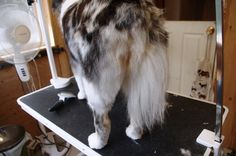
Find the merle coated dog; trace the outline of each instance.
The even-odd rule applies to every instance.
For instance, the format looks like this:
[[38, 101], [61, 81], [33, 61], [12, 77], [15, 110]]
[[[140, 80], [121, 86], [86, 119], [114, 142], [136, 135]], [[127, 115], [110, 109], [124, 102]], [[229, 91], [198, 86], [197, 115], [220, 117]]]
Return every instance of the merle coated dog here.
[[53, 0], [53, 8], [58, 14], [58, 19], [67, 45], [69, 50], [71, 66], [79, 88], [78, 98], [82, 99], [86, 98], [89, 106], [93, 112], [95, 131], [88, 138], [89, 147], [96, 149], [101, 149], [107, 144], [109, 137], [111, 125], [108, 113], [111, 109], [118, 92], [122, 90], [127, 98], [127, 110], [130, 123], [126, 130], [126, 135], [132, 139], [141, 139], [144, 130], [151, 130], [155, 124], [163, 122], [166, 105], [165, 96], [167, 77], [167, 67], [166, 48], [168, 39], [168, 35], [163, 26], [163, 12], [155, 6], [152, 0]]

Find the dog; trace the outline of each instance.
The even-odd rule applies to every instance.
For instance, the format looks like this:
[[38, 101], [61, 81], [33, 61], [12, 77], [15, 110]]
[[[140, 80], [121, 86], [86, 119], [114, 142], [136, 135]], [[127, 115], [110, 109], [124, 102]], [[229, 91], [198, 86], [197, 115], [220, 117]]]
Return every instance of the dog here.
[[88, 136], [88, 143], [91, 148], [96, 149], [101, 149], [107, 144], [109, 137], [111, 126], [111, 122], [109, 118], [108, 113], [111, 109], [117, 95], [120, 90], [124, 93], [127, 99], [127, 111], [130, 122], [126, 130], [126, 135], [132, 139], [136, 140], [141, 138], [145, 130], [151, 130], [155, 124], [161, 124], [164, 120], [166, 106], [165, 91], [166, 91], [168, 66], [167, 61], [166, 50], [168, 42], [168, 34], [165, 30], [163, 25], [164, 21], [162, 10], [157, 8], [151, 0], [53, 0], [52, 7], [57, 14], [59, 23], [69, 50], [70, 61], [72, 70], [79, 88], [78, 99], [87, 99], [87, 102], [93, 113], [95, 132]]

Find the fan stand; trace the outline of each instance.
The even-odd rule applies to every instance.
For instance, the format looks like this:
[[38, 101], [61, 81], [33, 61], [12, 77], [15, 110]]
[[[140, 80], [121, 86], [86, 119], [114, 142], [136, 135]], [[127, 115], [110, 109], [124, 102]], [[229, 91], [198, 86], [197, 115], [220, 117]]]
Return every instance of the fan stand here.
[[43, 5], [41, 0], [40, 0], [36, 2], [38, 5], [36, 5], [38, 15], [39, 19], [40, 27], [41, 25], [42, 32], [46, 47], [47, 54], [49, 62], [50, 69], [52, 77], [52, 80], [51, 78], [50, 82], [54, 87], [56, 89], [63, 88], [69, 85], [70, 83], [70, 78], [64, 78], [58, 77], [54, 59], [52, 50], [50, 42], [50, 39], [47, 26], [44, 18], [45, 16], [43, 10]]

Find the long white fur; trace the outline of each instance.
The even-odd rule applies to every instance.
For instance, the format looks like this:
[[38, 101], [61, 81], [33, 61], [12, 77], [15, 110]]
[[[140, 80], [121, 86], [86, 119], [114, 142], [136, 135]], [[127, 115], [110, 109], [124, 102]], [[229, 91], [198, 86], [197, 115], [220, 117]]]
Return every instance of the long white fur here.
[[[142, 136], [143, 128], [146, 127], [150, 130], [156, 122], [162, 122], [166, 105], [165, 96], [167, 76], [167, 67], [166, 48], [160, 41], [160, 44], [151, 44], [148, 37], [148, 32], [143, 28], [133, 25], [131, 30], [121, 32], [115, 29], [115, 25], [111, 22], [108, 26], [100, 31], [102, 43], [100, 44], [107, 50], [97, 68], [99, 71], [100, 77], [98, 82], [89, 81], [87, 78], [76, 78], [79, 87], [83, 92], [83, 87], [89, 106], [99, 114], [107, 114], [110, 110], [117, 94], [120, 89], [123, 89], [128, 98], [128, 112], [130, 120], [130, 124], [126, 130], [126, 135], [133, 139], [138, 139]], [[77, 40], [68, 40], [70, 49], [73, 54], [73, 47], [75, 50], [79, 48], [83, 59], [87, 53], [89, 45], [82, 43], [84, 42], [82, 38], [80, 38], [80, 34], [74, 34], [76, 39]], [[101, 143], [101, 139], [96, 133], [92, 133], [89, 137], [89, 145], [93, 148], [102, 148], [107, 142], [110, 131], [109, 127], [105, 135], [106, 138]], [[62, 5], [60, 17], [60, 23], [66, 11], [66, 10], [75, 3], [80, 1], [76, 0], [66, 0]], [[131, 52], [131, 56], [128, 69], [123, 68], [119, 58], [126, 57], [128, 52]], [[97, 9], [92, 18], [94, 21], [95, 16], [107, 5], [102, 5], [100, 9]], [[75, 75], [81, 75], [81, 67], [78, 67], [73, 71]], [[121, 9], [121, 13], [125, 13], [129, 6], [123, 5]], [[92, 31], [91, 21], [86, 28], [90, 31]], [[155, 12], [159, 16], [161, 11], [156, 8]], [[93, 4], [93, 8], [97, 5]]]
[[[149, 51], [147, 55], [143, 60], [139, 67], [139, 71], [137, 68], [137, 73], [132, 73], [132, 79], [131, 83], [129, 87], [128, 95], [128, 112], [130, 116], [130, 120], [132, 120], [135, 127], [142, 127], [146, 126], [147, 128], [151, 129], [154, 123], [163, 121], [164, 114], [166, 102], [165, 101], [165, 93], [166, 71], [167, 65], [165, 53], [165, 47], [161, 46], [155, 47], [150, 47]], [[158, 50], [158, 53], [154, 52], [154, 51]]]

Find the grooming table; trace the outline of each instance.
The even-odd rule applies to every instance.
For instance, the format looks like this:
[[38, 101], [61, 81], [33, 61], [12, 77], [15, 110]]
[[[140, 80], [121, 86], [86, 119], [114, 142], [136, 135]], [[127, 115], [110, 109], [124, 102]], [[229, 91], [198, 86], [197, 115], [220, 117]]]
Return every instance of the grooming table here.
[[64, 91], [71, 92], [77, 95], [78, 89], [73, 78], [72, 80], [72, 84], [66, 88], [56, 90], [52, 85], [19, 98], [17, 101], [22, 108], [26, 112], [78, 149], [82, 152], [88, 155], [119, 156], [153, 156], [151, 155], [165, 156], [169, 155], [172, 156], [183, 155], [181, 151], [189, 151], [193, 155], [204, 155], [207, 148], [197, 143], [196, 139], [203, 129], [214, 131], [215, 123], [215, 112], [216, 110], [215, 105], [205, 102], [196, 100], [178, 95], [168, 93], [168, 103], [169, 103], [164, 124], [160, 126], [156, 126], [151, 132], [144, 135], [142, 139], [135, 141], [128, 138], [125, 133], [125, 129], [128, 125], [126, 106], [126, 103], [121, 94], [118, 95], [110, 115], [112, 125], [111, 132], [108, 144], [104, 149], [98, 150], [93, 150], [88, 147], [87, 137], [94, 131], [92, 112], [87, 105], [85, 100], [72, 99], [59, 110], [55, 112], [49, 112], [48, 108], [52, 106], [58, 99], [57, 93]]

